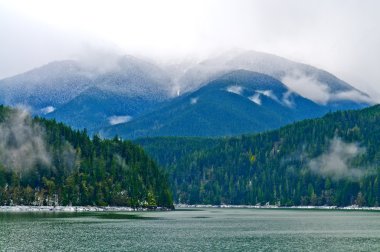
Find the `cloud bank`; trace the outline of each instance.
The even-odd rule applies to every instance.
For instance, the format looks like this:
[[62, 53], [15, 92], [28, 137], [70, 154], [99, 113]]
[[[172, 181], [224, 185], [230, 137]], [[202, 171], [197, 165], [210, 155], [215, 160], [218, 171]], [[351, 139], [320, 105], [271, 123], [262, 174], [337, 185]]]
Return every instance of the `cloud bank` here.
[[[160, 58], [172, 58], [198, 55], [203, 56], [233, 48], [238, 48], [268, 52], [321, 68], [333, 73], [374, 97], [380, 100], [378, 61], [380, 54], [380, 35], [378, 31], [380, 1], [374, 0], [361, 1], [353, 0], [312, 0], [308, 1], [292, 0], [234, 0], [186, 0], [182, 1], [168, 0], [155, 1], [151, 0], [131, 1], [110, 0], [106, 1], [79, 1], [14, 0], [0, 2], [0, 35], [1, 39], [0, 56], [0, 78], [8, 77], [52, 61], [70, 59], [79, 54], [89, 45], [106, 45], [112, 48], [120, 48], [124, 54], [142, 55]], [[105, 69], [114, 65], [114, 61], [105, 59], [104, 65]], [[88, 60], [90, 67], [92, 58]]]

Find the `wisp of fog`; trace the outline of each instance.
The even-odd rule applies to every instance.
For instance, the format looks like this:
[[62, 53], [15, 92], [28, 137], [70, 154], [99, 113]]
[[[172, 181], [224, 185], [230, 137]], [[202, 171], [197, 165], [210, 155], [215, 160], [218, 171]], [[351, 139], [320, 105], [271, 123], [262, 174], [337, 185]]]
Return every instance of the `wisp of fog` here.
[[[33, 121], [26, 109], [20, 108], [16, 110], [13, 110], [11, 114], [4, 122], [0, 123], [0, 163], [8, 169], [11, 169], [21, 173], [21, 172], [30, 170], [39, 164], [45, 166], [52, 166], [52, 154], [49, 150], [46, 140], [46, 134], [43, 127]], [[71, 167], [74, 165], [76, 153], [73, 147], [67, 142], [66, 142], [60, 151], [60, 162], [64, 162], [67, 167]]]
[[45, 165], [51, 165], [51, 159], [46, 147], [43, 130], [39, 125], [31, 123], [31, 119], [25, 109], [19, 109], [14, 113], [12, 113], [8, 120], [0, 124], [0, 159], [5, 166], [10, 169], [15, 169], [18, 171], [29, 169], [38, 163]]
[[365, 148], [361, 147], [356, 143], [346, 143], [341, 139], [335, 136], [331, 141], [327, 152], [309, 161], [308, 165], [311, 171], [324, 177], [328, 177], [334, 180], [345, 179], [353, 180], [357, 180], [366, 175], [369, 169], [364, 169], [359, 167], [355, 167], [352, 163], [353, 160], [359, 156], [365, 154], [366, 150]]

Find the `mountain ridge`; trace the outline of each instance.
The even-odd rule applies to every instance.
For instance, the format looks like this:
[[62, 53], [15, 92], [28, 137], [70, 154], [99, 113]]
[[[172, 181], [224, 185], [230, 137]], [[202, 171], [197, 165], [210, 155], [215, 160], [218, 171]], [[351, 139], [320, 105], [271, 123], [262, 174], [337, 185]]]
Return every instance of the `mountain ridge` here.
[[[33, 114], [68, 123], [75, 128], [81, 129], [86, 128], [92, 133], [117, 123], [144, 119], [148, 113], [152, 114], [164, 105], [169, 103], [174, 104], [178, 97], [184, 97], [196, 92], [207, 84], [232, 72], [242, 70], [259, 72], [271, 76], [284, 84], [289, 90], [288, 95], [297, 94], [314, 102], [326, 111], [335, 110], [360, 108], [373, 104], [369, 97], [333, 75], [320, 69], [270, 54], [242, 50], [222, 53], [218, 56], [208, 58], [200, 62], [192, 61], [185, 64], [180, 63], [169, 66], [164, 64], [158, 64], [146, 59], [142, 59], [129, 55], [104, 58], [102, 63], [98, 60], [77, 61], [71, 60], [50, 63], [46, 65], [16, 76], [0, 80], [0, 103], [11, 106], [22, 105], [28, 107]], [[269, 99], [271, 94], [264, 90], [251, 94], [250, 100], [258, 104]], [[238, 92], [239, 87], [231, 86], [231, 95]], [[224, 109], [227, 114], [241, 113], [232, 107], [230, 112]], [[282, 102], [291, 105], [291, 100], [285, 98], [276, 102]], [[196, 103], [198, 98], [193, 96], [191, 102]], [[310, 109], [310, 116], [314, 118], [314, 113]], [[162, 123], [157, 123], [156, 127], [161, 127]], [[209, 135], [218, 135], [217, 131]], [[245, 108], [249, 105], [240, 104]], [[208, 121], [202, 119], [203, 124]], [[283, 111], [280, 106], [278, 111]], [[255, 123], [250, 120], [245, 122]], [[95, 89], [99, 91], [90, 92]], [[276, 127], [283, 125], [279, 123]], [[212, 106], [222, 106], [216, 104]]]
[[319, 105], [292, 92], [283, 84], [270, 76], [243, 70], [238, 70], [227, 74], [213, 81], [194, 92], [181, 96], [159, 109], [124, 124], [108, 127], [101, 131], [101, 135], [110, 137], [115, 134], [126, 138], [136, 138], [146, 136], [228, 136], [252, 132], [257, 132], [275, 128], [297, 120], [320, 116], [328, 112], [328, 108]]

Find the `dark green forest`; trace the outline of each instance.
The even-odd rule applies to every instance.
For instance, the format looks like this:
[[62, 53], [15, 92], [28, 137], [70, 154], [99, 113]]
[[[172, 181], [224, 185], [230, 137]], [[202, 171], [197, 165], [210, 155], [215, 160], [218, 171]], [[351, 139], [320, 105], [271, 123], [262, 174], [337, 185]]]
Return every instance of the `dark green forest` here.
[[155, 160], [167, 170], [175, 201], [180, 203], [197, 204], [266, 204], [267, 202], [284, 206], [299, 205], [328, 205], [345, 206], [355, 204], [362, 206], [380, 206], [380, 106], [378, 105], [363, 110], [328, 113], [324, 118], [306, 120], [286, 126], [278, 130], [238, 137], [214, 139], [190, 138], [150, 138], [136, 140]]
[[103, 140], [95, 135], [91, 140], [85, 131], [75, 131], [61, 123], [46, 119], [23, 116], [21, 111], [0, 106], [0, 205], [91, 205], [104, 206], [109, 205], [154, 208], [158, 206], [172, 208], [172, 198], [166, 176], [159, 168], [152, 159], [147, 156], [142, 148], [128, 141], [123, 141], [117, 138]]
[[[85, 131], [73, 130], [69, 127], [51, 120], [26, 116], [18, 110], [0, 106], [0, 205], [92, 205], [103, 206], [110, 205], [140, 207], [172, 207], [172, 193], [175, 202], [193, 204], [275, 204], [284, 206], [299, 205], [332, 205], [343, 206], [355, 204], [362, 206], [379, 206], [380, 199], [380, 105], [360, 110], [329, 113], [322, 118], [307, 120], [289, 125], [277, 130], [239, 137], [209, 138], [166, 137], [139, 139], [134, 143], [117, 138], [109, 139], [102, 139], [96, 135], [91, 139]], [[161, 170], [145, 151], [166, 170]]]

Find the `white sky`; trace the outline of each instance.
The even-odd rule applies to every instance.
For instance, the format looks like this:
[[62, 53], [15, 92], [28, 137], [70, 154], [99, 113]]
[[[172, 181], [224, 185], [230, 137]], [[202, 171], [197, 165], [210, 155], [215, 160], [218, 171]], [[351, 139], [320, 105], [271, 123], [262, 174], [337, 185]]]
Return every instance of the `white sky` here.
[[202, 55], [232, 48], [250, 49], [272, 53], [322, 68], [380, 99], [380, 73], [379, 69], [380, 51], [380, 1], [374, 0], [250, 0], [136, 0], [132, 1], [122, 0], [92, 1], [67, 0], [63, 1], [45, 0], [0, 0], [0, 79], [16, 74], [51, 61], [77, 57], [90, 51], [99, 49], [122, 53], [137, 54], [153, 57], [172, 58], [196, 55]]

